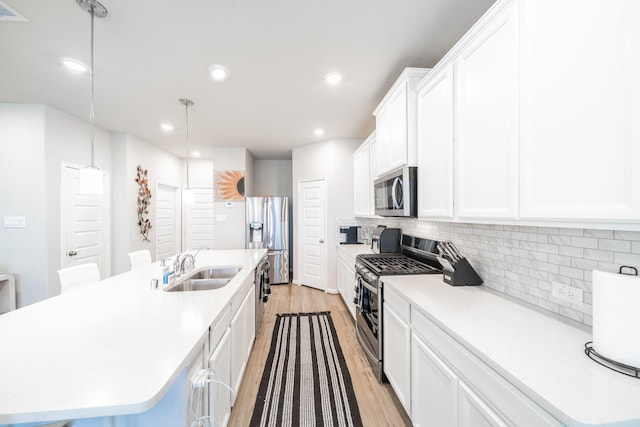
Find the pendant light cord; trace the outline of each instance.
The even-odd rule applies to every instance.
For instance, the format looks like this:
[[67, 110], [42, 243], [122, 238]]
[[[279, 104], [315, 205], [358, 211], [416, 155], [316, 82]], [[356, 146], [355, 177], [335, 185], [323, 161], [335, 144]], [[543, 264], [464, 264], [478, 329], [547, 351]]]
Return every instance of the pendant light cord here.
[[189, 180], [189, 122], [188, 113], [189, 101], [188, 99], [185, 103], [185, 107], [186, 127], [186, 170], [187, 178], [186, 176], [187, 189], [190, 189]]
[[94, 22], [95, 10], [93, 5], [89, 8], [89, 13], [91, 17], [91, 30], [90, 41], [91, 45], [90, 54], [90, 67], [89, 71], [90, 83], [90, 136], [91, 148], [90, 167], [95, 169], [94, 156], [94, 88], [94, 74], [93, 70], [94, 66]]

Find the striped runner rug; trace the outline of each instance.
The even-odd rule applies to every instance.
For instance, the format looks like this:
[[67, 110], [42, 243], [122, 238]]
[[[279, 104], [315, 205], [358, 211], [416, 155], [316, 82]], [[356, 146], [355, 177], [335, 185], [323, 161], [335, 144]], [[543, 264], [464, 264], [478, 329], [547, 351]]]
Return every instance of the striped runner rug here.
[[347, 426], [360, 427], [362, 423], [349, 372], [329, 312], [286, 314], [277, 315], [270, 350], [259, 389], [250, 426]]

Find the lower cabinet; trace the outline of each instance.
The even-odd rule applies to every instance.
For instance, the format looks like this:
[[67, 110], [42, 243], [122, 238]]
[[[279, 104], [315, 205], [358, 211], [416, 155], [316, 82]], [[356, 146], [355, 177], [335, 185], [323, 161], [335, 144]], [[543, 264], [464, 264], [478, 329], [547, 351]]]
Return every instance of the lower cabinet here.
[[387, 378], [394, 389], [399, 400], [407, 412], [410, 413], [410, 379], [411, 375], [410, 356], [411, 330], [408, 323], [385, 302], [383, 312], [383, 355], [384, 371]]
[[491, 409], [483, 399], [479, 396], [463, 381], [459, 381], [458, 385], [459, 393], [459, 421], [458, 425], [462, 427], [489, 427], [493, 426], [504, 427], [508, 427], [508, 425], [495, 411]]
[[353, 301], [355, 293], [354, 291], [355, 285], [355, 272], [354, 268], [355, 264], [355, 260], [351, 260], [350, 264], [341, 257], [340, 250], [339, 248], [338, 251], [337, 274], [338, 289], [349, 311], [355, 320], [355, 311], [356, 307]]
[[411, 413], [411, 418], [415, 426], [458, 426], [458, 377], [429, 347], [420, 337], [413, 333], [411, 337], [411, 375], [413, 380], [411, 386], [411, 396], [413, 403]]
[[232, 356], [231, 365], [231, 374], [230, 383], [231, 387], [234, 391], [231, 401], [232, 405], [234, 403], [251, 350], [255, 336], [255, 286], [252, 285], [236, 312], [231, 321], [231, 352]]
[[558, 427], [564, 425], [466, 348], [416, 307], [400, 293], [390, 286], [384, 286], [383, 325], [383, 355], [384, 371], [395, 393], [409, 415], [415, 427], [481, 427], [485, 426]]
[[209, 360], [209, 368], [213, 369], [217, 375], [216, 382], [209, 383], [209, 415], [212, 420], [212, 425], [222, 427], [226, 426], [229, 420], [231, 409], [231, 391], [225, 386], [231, 384], [231, 330], [228, 326], [225, 332]]

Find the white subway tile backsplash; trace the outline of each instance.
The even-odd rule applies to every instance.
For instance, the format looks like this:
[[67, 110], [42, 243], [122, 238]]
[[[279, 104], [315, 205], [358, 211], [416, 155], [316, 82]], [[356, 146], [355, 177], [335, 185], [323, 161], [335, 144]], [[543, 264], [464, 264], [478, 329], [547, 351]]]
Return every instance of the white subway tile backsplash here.
[[571, 245], [577, 247], [585, 248], [589, 248], [593, 249], [598, 248], [598, 239], [596, 238], [578, 237], [571, 237]]
[[614, 231], [612, 230], [601, 230], [589, 229], [585, 229], [584, 232], [584, 237], [591, 237], [602, 238], [613, 239], [614, 237]]
[[558, 230], [558, 234], [570, 236], [575, 236], [580, 237], [584, 235], [584, 231], [583, 229], [565, 228], [561, 228]]
[[559, 275], [582, 280], [584, 276], [583, 271], [584, 270], [570, 267], [560, 266], [559, 269]]
[[640, 241], [640, 231], [627, 231], [615, 230], [614, 235], [615, 239], [624, 240]]
[[584, 258], [589, 260], [609, 262], [613, 262], [613, 252], [604, 250], [592, 249], [584, 249]]
[[569, 236], [555, 235], [550, 235], [547, 240], [549, 244], [550, 243], [565, 246], [571, 245], [571, 237]]
[[602, 239], [600, 238], [597, 249], [619, 252], [630, 252], [631, 246], [631, 242], [627, 240]]
[[[588, 325], [592, 325], [592, 270], [599, 270], [617, 273], [620, 265], [631, 265], [640, 269], [640, 232], [587, 229], [456, 223], [442, 223], [411, 219], [376, 218], [378, 219], [356, 219], [358, 225], [370, 227], [380, 224], [402, 228], [404, 233], [441, 240], [452, 240], [469, 260], [484, 281], [484, 285], [500, 292], [537, 306], [548, 311]], [[585, 292], [582, 306], [568, 304], [551, 297], [551, 282], [556, 282], [580, 288]], [[341, 222], [351, 222], [351, 218]]]
[[552, 254], [558, 254], [559, 252], [559, 246], [557, 245], [543, 243], [539, 243], [538, 246], [538, 251], [541, 252]]
[[614, 252], [614, 263], [619, 265], [632, 266], [640, 269], [640, 254], [636, 254], [626, 253]]

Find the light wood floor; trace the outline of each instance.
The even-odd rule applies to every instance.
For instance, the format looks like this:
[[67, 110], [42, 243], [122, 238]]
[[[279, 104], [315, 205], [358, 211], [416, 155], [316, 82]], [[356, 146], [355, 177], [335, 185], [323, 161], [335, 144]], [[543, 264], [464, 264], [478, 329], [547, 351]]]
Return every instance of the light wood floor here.
[[257, 333], [255, 342], [231, 416], [229, 426], [248, 426], [253, 412], [255, 400], [262, 375], [271, 340], [276, 314], [323, 311], [330, 311], [352, 380], [364, 427], [391, 426], [395, 427], [410, 426], [410, 421], [388, 384], [379, 384], [372, 371], [356, 338], [354, 322], [341, 297], [303, 286], [289, 284], [272, 286], [272, 292], [265, 307], [261, 328]]

